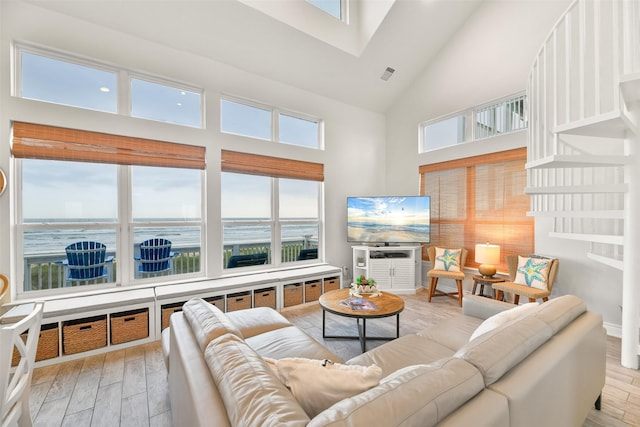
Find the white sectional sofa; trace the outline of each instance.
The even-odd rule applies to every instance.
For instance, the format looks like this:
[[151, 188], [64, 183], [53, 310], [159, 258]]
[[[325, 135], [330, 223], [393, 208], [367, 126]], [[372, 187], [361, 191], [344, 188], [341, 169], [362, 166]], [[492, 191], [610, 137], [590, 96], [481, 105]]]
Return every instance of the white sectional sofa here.
[[[373, 349], [344, 363], [348, 365], [379, 366], [383, 372], [379, 384], [353, 396], [345, 398], [310, 417], [268, 362], [293, 357], [343, 362], [326, 348], [293, 325], [275, 310], [259, 308], [225, 314], [202, 300], [192, 300], [185, 304], [184, 311], [172, 315], [169, 329], [163, 333], [163, 346], [168, 365], [171, 406], [175, 426], [190, 426], [457, 426], [496, 427], [581, 426], [592, 406], [598, 407], [605, 376], [606, 337], [600, 316], [587, 310], [584, 303], [575, 296], [562, 296], [538, 306], [508, 311], [514, 305], [476, 296], [465, 296], [462, 313], [416, 334], [407, 335]], [[494, 328], [469, 340], [479, 326], [486, 330]]]

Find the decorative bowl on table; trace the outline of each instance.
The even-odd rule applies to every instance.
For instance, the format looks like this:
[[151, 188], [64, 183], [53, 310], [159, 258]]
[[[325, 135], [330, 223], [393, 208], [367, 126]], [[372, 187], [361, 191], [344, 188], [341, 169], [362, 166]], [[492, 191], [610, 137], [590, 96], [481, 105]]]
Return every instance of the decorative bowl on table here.
[[373, 279], [367, 279], [362, 275], [357, 278], [355, 283], [351, 283], [350, 294], [353, 295], [380, 295], [381, 293]]

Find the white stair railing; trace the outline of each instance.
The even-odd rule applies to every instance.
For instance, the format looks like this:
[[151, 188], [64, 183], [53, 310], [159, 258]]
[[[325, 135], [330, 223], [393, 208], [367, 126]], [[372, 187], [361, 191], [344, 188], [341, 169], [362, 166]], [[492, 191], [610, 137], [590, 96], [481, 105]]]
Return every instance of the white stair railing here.
[[640, 182], [635, 171], [640, 166], [637, 153], [640, 129], [640, 0], [575, 0], [559, 20], [541, 47], [533, 63], [529, 79], [528, 98], [529, 104], [528, 181], [526, 192], [531, 196], [531, 215], [554, 218], [553, 237], [588, 241], [590, 246], [586, 256], [590, 259], [623, 271], [622, 365], [638, 369], [640, 348], [640, 287], [633, 282], [640, 274], [640, 267], [632, 261], [640, 251], [640, 225], [630, 213], [640, 208]]

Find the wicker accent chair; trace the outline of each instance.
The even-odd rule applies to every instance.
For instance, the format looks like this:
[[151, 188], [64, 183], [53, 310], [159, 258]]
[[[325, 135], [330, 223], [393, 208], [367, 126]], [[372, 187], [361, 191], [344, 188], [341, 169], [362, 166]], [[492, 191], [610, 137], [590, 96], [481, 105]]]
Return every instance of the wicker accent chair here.
[[529, 302], [534, 302], [541, 298], [543, 302], [548, 301], [548, 298], [551, 293], [556, 277], [559, 265], [559, 260], [551, 258], [549, 260], [551, 263], [547, 283], [547, 290], [540, 289], [533, 287], [520, 284], [514, 283], [518, 267], [518, 255], [509, 255], [505, 257], [509, 273], [509, 282], [493, 283], [492, 286], [497, 300], [502, 300], [505, 293], [514, 294], [514, 304], [519, 304], [520, 296], [528, 298]]
[[[437, 296], [447, 296], [458, 300], [461, 307], [462, 305], [463, 293], [462, 282], [465, 277], [463, 270], [468, 253], [463, 247], [460, 260], [460, 272], [455, 272], [433, 269], [435, 265], [436, 251], [436, 247], [432, 246], [427, 248], [428, 255], [432, 268], [427, 274], [429, 278], [429, 287], [428, 302], [431, 302], [432, 297]], [[437, 290], [437, 283], [440, 278], [456, 280], [457, 288], [457, 292], [450, 292], [448, 293]]]

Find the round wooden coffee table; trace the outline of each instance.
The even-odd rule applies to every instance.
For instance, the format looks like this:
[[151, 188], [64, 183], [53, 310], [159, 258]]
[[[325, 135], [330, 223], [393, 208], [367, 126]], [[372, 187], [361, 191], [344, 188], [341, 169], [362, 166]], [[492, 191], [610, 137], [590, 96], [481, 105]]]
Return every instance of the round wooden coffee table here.
[[[345, 305], [344, 302], [351, 297], [348, 288], [329, 291], [320, 296], [319, 303], [323, 310], [322, 315], [322, 324], [323, 338], [338, 339], [356, 339], [360, 340], [362, 352], [366, 352], [366, 340], [392, 340], [399, 337], [399, 317], [404, 308], [404, 300], [399, 296], [386, 292], [382, 292], [382, 295], [374, 297], [367, 295], [362, 295], [362, 298], [375, 304], [376, 309], [368, 311], [364, 310], [354, 310]], [[354, 318], [356, 319], [358, 328], [358, 336], [330, 335], [326, 335], [325, 324], [325, 318], [327, 312], [340, 316]], [[396, 337], [368, 337], [366, 334], [366, 320], [369, 319], [390, 317], [396, 315]]]

